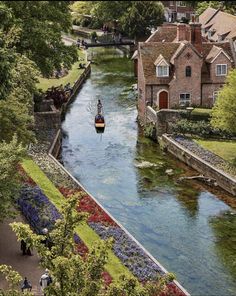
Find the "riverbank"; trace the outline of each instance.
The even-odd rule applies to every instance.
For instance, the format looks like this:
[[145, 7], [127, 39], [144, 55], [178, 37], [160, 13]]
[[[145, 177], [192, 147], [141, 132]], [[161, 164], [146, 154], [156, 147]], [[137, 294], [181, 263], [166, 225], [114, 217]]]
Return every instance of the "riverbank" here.
[[217, 186], [219, 186], [230, 193], [234, 196], [236, 196], [236, 179], [232, 171], [226, 172], [225, 169], [227, 167], [227, 163], [223, 159], [211, 152], [198, 145], [198, 144], [191, 140], [180, 136], [169, 136], [164, 134], [161, 138], [161, 142], [164, 143], [164, 148], [170, 153], [206, 177], [213, 179]]

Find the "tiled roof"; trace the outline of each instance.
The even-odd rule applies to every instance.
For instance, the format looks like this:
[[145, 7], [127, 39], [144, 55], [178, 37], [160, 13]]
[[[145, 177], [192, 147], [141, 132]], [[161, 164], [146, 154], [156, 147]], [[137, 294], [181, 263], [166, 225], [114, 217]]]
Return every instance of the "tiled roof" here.
[[210, 51], [206, 57], [206, 61], [208, 62], [212, 62], [212, 61], [220, 52], [221, 50], [222, 52], [222, 48], [221, 48], [217, 46], [213, 45]]
[[[169, 63], [172, 56], [175, 52], [179, 46], [181, 44], [177, 43], [165, 42], [166, 43], [158, 42], [147, 42], [143, 43], [139, 43], [139, 48], [144, 75], [147, 84], [153, 84], [160, 83], [159, 79], [160, 80], [163, 80], [163, 78], [157, 78], [156, 75], [156, 68], [154, 64], [154, 63], [159, 56], [162, 55], [167, 62]], [[164, 79], [168, 84], [170, 78], [164, 78]]]
[[169, 25], [171, 26], [166, 26], [158, 27], [158, 29], [145, 41], [148, 42], [173, 42], [176, 37], [177, 33], [177, 26], [173, 25]]
[[220, 10], [213, 9], [215, 8], [208, 7], [199, 17], [199, 22], [204, 26], [216, 13]]
[[[203, 43], [203, 54], [202, 52], [204, 59], [210, 58], [209, 57], [209, 53], [212, 58], [214, 58], [218, 53], [219, 52], [215, 49], [213, 49], [214, 46], [220, 48], [222, 48], [227, 55], [233, 60], [233, 55], [231, 50], [230, 43], [228, 42], [213, 42], [211, 43]], [[211, 55], [210, 53], [211, 51]]]
[[227, 38], [232, 38], [236, 37], [236, 16], [220, 11], [211, 19], [211, 20], [202, 26], [203, 28], [207, 28], [210, 27], [210, 29], [215, 31], [215, 33], [211, 36], [211, 40], [216, 41], [218, 40], [218, 35], [226, 35]]

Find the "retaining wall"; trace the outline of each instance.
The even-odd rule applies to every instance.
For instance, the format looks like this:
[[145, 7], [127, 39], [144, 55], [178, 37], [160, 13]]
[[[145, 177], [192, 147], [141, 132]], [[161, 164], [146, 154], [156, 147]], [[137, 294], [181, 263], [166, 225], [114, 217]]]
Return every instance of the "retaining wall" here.
[[62, 106], [61, 110], [56, 109], [54, 105], [52, 100], [44, 100], [42, 107], [44, 109], [40, 109], [45, 112], [35, 112], [34, 115], [35, 122], [35, 126], [38, 130], [53, 129], [59, 129], [61, 126], [61, 120], [62, 120], [69, 105], [74, 99], [75, 95], [91, 72], [91, 66], [89, 62], [88, 64], [73, 86], [73, 90], [68, 101], [62, 105]]
[[167, 135], [162, 135], [161, 139], [162, 139], [164, 146], [168, 152], [169, 152], [182, 161], [194, 169], [205, 176], [216, 180], [217, 184], [222, 188], [233, 195], [236, 196], [236, 179], [232, 177], [224, 172], [216, 168], [209, 163], [200, 158], [184, 147], [172, 139]]
[[157, 138], [163, 134], [166, 133], [171, 133], [172, 131], [172, 124], [177, 122], [177, 121], [181, 119], [181, 111], [178, 110], [164, 109], [157, 111], [155, 111], [152, 107], [148, 106], [147, 105], [146, 112], [146, 118], [145, 123], [152, 122], [156, 127], [156, 136]]

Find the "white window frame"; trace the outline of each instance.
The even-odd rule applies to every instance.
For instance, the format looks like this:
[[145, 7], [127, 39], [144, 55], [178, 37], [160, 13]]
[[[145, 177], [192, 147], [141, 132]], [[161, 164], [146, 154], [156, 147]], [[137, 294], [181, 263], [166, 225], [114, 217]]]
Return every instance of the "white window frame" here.
[[[189, 103], [190, 106], [191, 100], [191, 94], [189, 93], [180, 93], [179, 96], [179, 105], [182, 106], [186, 106], [187, 104], [185, 103]], [[182, 98], [181, 100], [181, 95], [185, 95], [184, 104], [183, 103]], [[187, 101], [186, 96], [187, 95], [189, 95], [189, 99]]]
[[[228, 67], [227, 66], [229, 65], [225, 64], [216, 64], [216, 70], [215, 68], [216, 74], [216, 76], [226, 76], [228, 71]], [[217, 69], [220, 65], [221, 69], [220, 67], [221, 71], [220, 70], [221, 73], [219, 74], [217, 73]], [[226, 68], [225, 73], [222, 73], [222, 69], [223, 66], [225, 66], [225, 70]]]
[[[167, 65], [163, 66], [165, 65], [157, 65], [156, 68], [156, 76], [159, 77], [169, 77], [169, 66]], [[159, 75], [158, 67], [159, 68], [160, 67], [165, 67], [167, 69], [166, 74], [167, 75]]]
[[177, 1], [177, 6], [180, 7], [186, 7], [186, 3], [183, 1]]

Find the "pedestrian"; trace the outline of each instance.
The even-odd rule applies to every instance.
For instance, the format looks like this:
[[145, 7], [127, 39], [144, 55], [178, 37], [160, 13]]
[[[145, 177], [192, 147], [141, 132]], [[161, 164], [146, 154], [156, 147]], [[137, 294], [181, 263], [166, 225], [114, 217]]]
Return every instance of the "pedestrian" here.
[[21, 245], [22, 255], [26, 255], [26, 248], [27, 250], [26, 246], [26, 242], [22, 239], [21, 241]]
[[28, 280], [26, 276], [21, 287], [22, 292], [26, 289], [30, 291], [32, 290], [32, 286], [30, 282]]
[[46, 295], [44, 291], [44, 289], [48, 287], [52, 282], [52, 279], [50, 275], [49, 276], [49, 271], [50, 270], [46, 269], [44, 274], [41, 276], [39, 284], [40, 284], [42, 291], [44, 294], [44, 296]]

